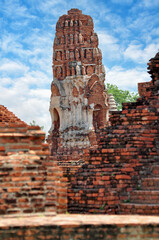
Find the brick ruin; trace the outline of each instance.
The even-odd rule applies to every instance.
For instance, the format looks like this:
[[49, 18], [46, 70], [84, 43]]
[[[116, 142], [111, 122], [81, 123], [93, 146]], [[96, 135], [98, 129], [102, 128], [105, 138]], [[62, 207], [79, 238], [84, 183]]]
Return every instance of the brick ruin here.
[[50, 137], [52, 144], [51, 150], [53, 155], [56, 153], [66, 153], [71, 152], [71, 154], [76, 151], [80, 152], [80, 149], [88, 148], [96, 144], [96, 136], [95, 132], [101, 127], [105, 126], [108, 119], [108, 109], [109, 111], [108, 96], [104, 85], [105, 77], [105, 72], [104, 67], [102, 64], [102, 55], [101, 51], [98, 47], [98, 37], [93, 28], [93, 21], [91, 17], [83, 14], [79, 9], [71, 9], [68, 14], [60, 17], [56, 25], [56, 31], [53, 49], [53, 75], [54, 79], [51, 85], [51, 95], [50, 110], [52, 121], [52, 125], [50, 131]]
[[[50, 111], [52, 119], [52, 124], [48, 140], [49, 144], [44, 143], [45, 136], [38, 126], [29, 126], [18, 118], [6, 108], [0, 104], [0, 214], [4, 216], [11, 214], [46, 213], [44, 214], [71, 213], [116, 214], [128, 214], [159, 215], [159, 89], [159, 52], [147, 64], [152, 81], [138, 84], [139, 97], [136, 102], [123, 104], [122, 111], [111, 111], [116, 109], [113, 97], [108, 95], [104, 85], [105, 75], [102, 60], [101, 52], [98, 47], [98, 38], [93, 29], [93, 22], [91, 17], [83, 14], [79, 9], [71, 9], [68, 14], [59, 18], [56, 28], [56, 34], [53, 51], [53, 71], [54, 79], [51, 85], [51, 94]], [[44, 220], [44, 227], [39, 224], [38, 228], [28, 227], [30, 233], [25, 233], [25, 226], [22, 231], [20, 225], [12, 232], [12, 228], [0, 228], [3, 239], [11, 239], [14, 231], [15, 238], [19, 233], [36, 235], [34, 239], [43, 231], [49, 237], [50, 232], [63, 237], [67, 237], [67, 231], [62, 226], [60, 231], [58, 224], [47, 227]], [[91, 229], [87, 229], [87, 219], [82, 227], [77, 222], [71, 229], [71, 236], [76, 236], [78, 227], [81, 234], [81, 240], [89, 233], [88, 239], [92, 239], [94, 224], [100, 225], [96, 227], [97, 239], [100, 239], [100, 233], [112, 236], [116, 239], [122, 239], [120, 219], [116, 226], [117, 235], [113, 235], [114, 231], [109, 229], [105, 222], [96, 223], [92, 222]], [[140, 228], [141, 239], [145, 239], [144, 230]], [[153, 239], [157, 236], [150, 231], [149, 235]], [[129, 226], [131, 233], [131, 228], [134, 224], [133, 219]], [[156, 235], [157, 228], [153, 227]], [[125, 232], [125, 237], [129, 234]], [[48, 147], [50, 143], [50, 151]]]
[[0, 156], [0, 215], [19, 214], [31, 214], [43, 213], [48, 214], [65, 213], [67, 210], [67, 179], [63, 177], [63, 173], [56, 163], [53, 163], [52, 159], [48, 157], [44, 160], [43, 157], [38, 156], [34, 151], [30, 151], [26, 153], [21, 152], [13, 154], [6, 156]]
[[5, 107], [2, 105], [0, 105], [0, 155], [7, 155], [7, 153], [14, 153], [18, 151], [29, 152], [27, 151], [31, 150], [35, 151], [37, 155], [41, 156], [45, 156], [50, 155], [50, 152], [48, 148], [48, 144], [44, 143], [45, 137], [45, 132], [41, 131], [41, 128], [38, 126], [31, 126], [22, 121], [11, 112]]
[[[158, 214], [159, 210], [158, 199], [159, 199], [158, 184], [158, 147], [159, 143], [158, 138], [158, 74], [159, 68], [158, 54], [148, 62], [148, 70], [151, 75], [152, 81], [138, 84], [139, 97], [135, 103], [124, 103], [122, 111], [111, 111], [116, 109], [114, 102], [113, 96], [108, 96], [104, 86], [105, 74], [103, 70], [101, 53], [98, 47], [98, 39], [93, 30], [93, 23], [90, 17], [82, 14], [78, 9], [71, 9], [68, 14], [59, 18], [56, 28], [56, 33], [53, 51], [53, 70], [54, 80], [52, 81], [50, 110], [52, 118], [52, 126], [50, 131], [51, 147], [53, 160], [63, 167], [64, 175], [68, 177], [69, 182], [68, 189], [68, 210], [73, 213], [125, 213]], [[91, 73], [87, 69], [93, 68]], [[151, 178], [151, 187], [148, 185]], [[146, 200], [145, 194], [148, 196]]]
[[70, 175], [70, 184], [68, 190], [68, 208], [70, 212], [121, 214], [144, 214], [149, 215], [151, 214], [158, 215], [159, 213], [159, 132], [159, 53], [148, 62], [148, 70], [152, 78], [151, 82], [139, 83], [139, 92], [140, 96], [135, 103], [124, 103], [122, 111], [111, 112], [110, 121], [110, 126], [100, 129], [100, 133], [98, 139], [98, 148], [94, 150], [85, 150], [84, 158], [84, 163], [75, 174]]
[[39, 213], [65, 213], [67, 209], [67, 179], [63, 177], [62, 171], [52, 159], [50, 156], [50, 151], [47, 143], [44, 143], [45, 138], [45, 134], [39, 126], [31, 126], [22, 121], [18, 118], [4, 106], [0, 105], [0, 215]]

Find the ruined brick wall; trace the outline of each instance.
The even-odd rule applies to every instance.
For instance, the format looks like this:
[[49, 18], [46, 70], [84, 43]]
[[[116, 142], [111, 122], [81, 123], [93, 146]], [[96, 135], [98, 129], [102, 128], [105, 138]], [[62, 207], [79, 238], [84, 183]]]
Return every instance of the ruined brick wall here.
[[[158, 78], [149, 84], [144, 84], [144, 86], [149, 86], [144, 88], [143, 94], [135, 103], [124, 103], [122, 112], [113, 112], [110, 118], [111, 126], [100, 130], [98, 145], [98, 149], [94, 150], [86, 151], [84, 157], [86, 164], [82, 166], [74, 176], [72, 176], [70, 186], [68, 190], [68, 207], [70, 212], [108, 213], [116, 213], [120, 212], [120, 202], [128, 201], [132, 191], [137, 190], [141, 185], [142, 177], [150, 176], [153, 167], [158, 166], [159, 152], [159, 89]], [[151, 211], [147, 212], [145, 204], [140, 213], [145, 214], [146, 212], [151, 215]], [[153, 213], [155, 214], [159, 214], [159, 206], [155, 205], [156, 209]], [[151, 60], [150, 65], [151, 66], [152, 61], [156, 61], [156, 57], [155, 60]], [[155, 67], [159, 66], [157, 61]]]
[[23, 151], [27, 152], [30, 150], [34, 150], [39, 156], [43, 156], [44, 157], [50, 155], [49, 147], [48, 144], [44, 143], [45, 138], [45, 134], [41, 129], [39, 126], [30, 126], [25, 123], [18, 118], [11, 112], [5, 107], [2, 105], [0, 105], [0, 155], [5, 155], [9, 152], [16, 152]]
[[63, 174], [59, 167], [54, 162], [53, 164], [52, 159], [48, 158], [44, 160], [35, 154], [35, 152], [28, 153], [14, 154], [7, 156], [0, 156], [0, 180], [1, 184], [0, 189], [0, 215], [12, 214], [33, 213], [44, 212], [61, 213], [65, 213], [67, 209], [67, 179], [63, 178]]

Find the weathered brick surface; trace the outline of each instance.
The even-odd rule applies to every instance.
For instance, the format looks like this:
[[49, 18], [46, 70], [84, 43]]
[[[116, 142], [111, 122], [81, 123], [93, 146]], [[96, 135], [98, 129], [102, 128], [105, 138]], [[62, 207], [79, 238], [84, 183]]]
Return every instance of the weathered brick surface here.
[[39, 126], [30, 126], [25, 123], [18, 118], [4, 106], [0, 105], [0, 155], [5, 155], [9, 152], [16, 152], [23, 151], [27, 152], [30, 150], [34, 150], [39, 155], [44, 157], [50, 155], [49, 147], [48, 144], [44, 144], [45, 137], [45, 133], [41, 130]]
[[2, 105], [0, 105], [0, 126], [5, 126], [6, 122], [7, 123], [11, 126], [13, 127], [17, 125], [18, 124], [20, 125], [18, 126], [25, 127], [28, 125], [26, 123], [22, 121], [12, 113], [13, 112], [8, 111], [8, 109]]
[[151, 214], [155, 215], [159, 215], [159, 169], [159, 165], [153, 165], [151, 169], [152, 169], [151, 175], [149, 175], [141, 179], [140, 180], [136, 190], [132, 191], [129, 197], [129, 203], [121, 203], [120, 205], [119, 212], [121, 213], [132, 214], [136, 213], [137, 214], [142, 214], [151, 215]]
[[[155, 172], [155, 168], [158, 163], [159, 155], [159, 86], [158, 81], [156, 78], [149, 84], [145, 84], [145, 86], [149, 86], [144, 90], [144, 94], [134, 103], [123, 103], [123, 110], [119, 112], [112, 112], [110, 118], [111, 126], [100, 130], [99, 135], [98, 148], [95, 150], [86, 151], [84, 158], [85, 163], [70, 180], [70, 186], [68, 190], [68, 207], [70, 212], [110, 213], [131, 213], [131, 208], [133, 208], [132, 213], [149, 214], [159, 214], [159, 205], [157, 201], [158, 197], [157, 193], [152, 192], [154, 198], [151, 203], [146, 201], [144, 202], [140, 194], [138, 196], [141, 200], [139, 205], [134, 202], [126, 204], [125, 202], [133, 201], [133, 196], [131, 199], [131, 192], [142, 186], [145, 190], [159, 190], [158, 186], [158, 178], [153, 176]], [[123, 204], [128, 207], [124, 212]], [[122, 211], [120, 208], [120, 203], [122, 203]], [[159, 61], [154, 59], [150, 61], [154, 61]]]
[[116, 240], [125, 240], [123, 239], [132, 240], [138, 239], [143, 240], [155, 240], [159, 239], [159, 217], [148, 217], [146, 218], [142, 216], [129, 216], [129, 218], [125, 216], [104, 216], [98, 215], [98, 217], [94, 216], [86, 215], [59, 215], [55, 216], [49, 215], [39, 217], [30, 215], [31, 216], [19, 216], [19, 218], [11, 217], [13, 218], [0, 218], [0, 239], [7, 240], [23, 240], [21, 239], [30, 240], [44, 239], [57, 240], [63, 240], [65, 239], [70, 240], [74, 239], [87, 240], [101, 240], [105, 239]]
[[28, 154], [13, 154], [9, 156], [1, 156], [0, 159], [0, 214], [4, 215], [7, 214], [32, 213], [41, 212], [66, 212], [67, 206], [67, 179], [63, 178], [63, 174], [59, 167], [54, 163], [53, 163], [51, 157], [44, 160], [35, 154], [33, 151]]

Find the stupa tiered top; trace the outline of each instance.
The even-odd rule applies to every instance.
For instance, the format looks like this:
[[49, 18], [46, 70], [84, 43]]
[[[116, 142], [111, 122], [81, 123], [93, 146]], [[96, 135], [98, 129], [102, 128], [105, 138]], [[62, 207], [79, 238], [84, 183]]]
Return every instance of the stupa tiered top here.
[[98, 37], [96, 33], [94, 33], [94, 27], [92, 18], [90, 16], [82, 14], [82, 11], [75, 9], [71, 9], [68, 13], [68, 15], [64, 15], [60, 17], [57, 23], [56, 28], [56, 34], [54, 42], [54, 54], [53, 61], [54, 77], [62, 81], [66, 76], [83, 75], [87, 75], [91, 76], [94, 72], [98, 74], [103, 72], [102, 63], [102, 55], [100, 50], [98, 47]]

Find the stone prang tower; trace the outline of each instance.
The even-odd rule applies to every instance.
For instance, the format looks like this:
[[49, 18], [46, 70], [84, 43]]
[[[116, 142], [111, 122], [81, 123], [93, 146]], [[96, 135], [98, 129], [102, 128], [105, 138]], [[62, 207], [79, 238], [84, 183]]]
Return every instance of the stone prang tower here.
[[105, 76], [104, 66], [102, 64], [102, 55], [101, 51], [98, 47], [98, 37], [94, 30], [93, 21], [90, 16], [82, 14], [82, 11], [75, 9], [68, 10], [68, 15], [64, 15], [60, 17], [57, 23], [53, 49], [53, 81], [51, 85], [51, 95], [50, 110], [52, 121], [52, 125], [50, 131], [50, 139], [52, 147], [52, 154], [56, 152], [66, 152], [71, 149], [76, 150], [87, 148], [94, 145], [96, 141], [96, 134], [99, 128], [105, 126], [108, 116], [108, 104], [107, 93], [104, 86]]

